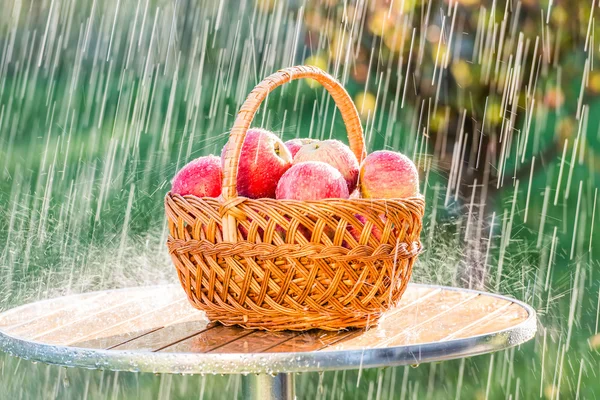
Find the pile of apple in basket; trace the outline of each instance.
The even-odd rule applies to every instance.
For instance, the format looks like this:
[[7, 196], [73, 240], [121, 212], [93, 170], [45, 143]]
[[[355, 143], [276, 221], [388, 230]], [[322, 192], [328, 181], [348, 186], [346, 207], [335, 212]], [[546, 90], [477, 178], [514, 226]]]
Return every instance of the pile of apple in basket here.
[[[365, 155], [362, 129], [355, 106], [346, 92], [335, 79], [315, 67], [298, 66], [282, 70], [268, 77], [253, 90], [239, 112], [227, 143], [218, 157], [210, 155], [193, 160], [177, 173], [165, 201], [170, 233], [168, 247], [182, 285], [193, 305], [206, 312], [209, 319], [228, 325], [239, 325], [252, 329], [283, 330], [306, 330], [316, 328], [333, 330], [374, 325], [384, 312], [397, 304], [407, 285], [414, 262], [421, 249], [419, 238], [425, 202], [419, 192], [419, 179], [416, 167], [408, 157], [396, 152], [382, 150]], [[322, 84], [332, 96], [346, 125], [350, 147], [337, 140], [293, 139], [285, 143], [268, 130], [248, 128], [263, 99], [276, 87], [297, 78], [313, 78]]]

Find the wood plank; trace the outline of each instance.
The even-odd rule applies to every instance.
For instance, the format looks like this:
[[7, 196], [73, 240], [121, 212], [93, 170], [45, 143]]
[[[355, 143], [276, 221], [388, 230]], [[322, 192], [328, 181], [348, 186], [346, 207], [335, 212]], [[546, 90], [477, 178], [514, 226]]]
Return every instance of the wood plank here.
[[528, 311], [516, 303], [513, 303], [508, 307], [504, 313], [492, 319], [487, 322], [461, 333], [453, 338], [456, 339], [471, 337], [483, 334], [487, 334], [513, 327], [527, 320], [529, 316]]
[[[282, 343], [269, 348], [266, 352], [296, 352], [319, 351], [338, 342], [359, 336], [366, 332], [363, 330], [353, 330], [334, 332], [317, 330], [306, 332]], [[428, 296], [440, 291], [439, 289], [431, 287], [417, 287], [409, 286], [402, 298], [398, 306], [394, 309], [387, 312], [385, 316], [387, 318], [399, 312], [405, 308], [417, 302], [424, 300]], [[375, 327], [371, 329], [379, 329]]]
[[332, 350], [345, 350], [377, 347], [381, 344], [400, 334], [405, 330], [463, 302], [478, 295], [469, 292], [453, 291], [449, 291], [443, 290], [421, 299], [421, 301], [415, 302], [396, 313], [384, 319], [377, 328], [366, 331], [364, 334], [344, 340], [337, 344], [326, 348], [325, 351]]
[[393, 309], [388, 312], [393, 312], [397, 309], [401, 308], [413, 302], [434, 292], [440, 291], [440, 289], [435, 287], [419, 286], [411, 286], [409, 285], [401, 298], [399, 304]]
[[71, 342], [69, 344], [77, 347], [100, 348], [105, 349], [133, 339], [139, 336], [164, 327], [181, 319], [199, 313], [198, 318], [204, 317], [204, 313], [192, 307], [186, 298], [181, 298], [172, 303], [167, 305], [136, 316], [119, 324], [114, 325], [105, 329]]
[[30, 338], [35, 340], [53, 344], [63, 344], [75, 342], [94, 333], [121, 323], [126, 320], [173, 302], [182, 296], [179, 292], [160, 292], [146, 291], [143, 295], [130, 297], [130, 300], [109, 308], [100, 308], [99, 312], [82, 318], [76, 319], [71, 322], [54, 329], [42, 332], [32, 336]]
[[303, 333], [291, 339], [278, 344], [265, 350], [266, 353], [297, 352], [309, 352], [321, 350], [332, 344], [336, 343], [350, 336], [362, 333], [364, 331], [352, 330], [336, 332], [326, 331], [315, 330]]
[[[353, 330], [336, 332], [330, 332], [316, 330], [300, 334], [294, 333], [272, 333], [261, 331], [250, 334], [211, 351], [222, 353], [276, 352], [318, 351], [351, 335], [360, 335], [362, 331]], [[416, 301], [425, 295], [429, 294], [438, 289], [427, 287], [416, 287], [412, 290], [407, 290], [400, 302], [399, 308], [410, 304]], [[392, 313], [396, 312], [396, 308]]]
[[154, 328], [149, 328], [131, 331], [111, 336], [88, 340], [79, 340], [75, 343], [69, 345], [69, 346], [88, 349], [99, 349], [110, 350], [119, 345], [125, 344], [130, 341], [151, 333], [158, 330], [162, 329], [162, 327], [156, 327]]
[[34, 337], [44, 332], [50, 331], [72, 323], [72, 321], [93, 315], [103, 310], [118, 306], [127, 302], [132, 301], [137, 296], [125, 296], [106, 293], [99, 296], [96, 296], [86, 301], [75, 300], [71, 305], [55, 311], [51, 308], [49, 308], [46, 315], [40, 316], [27, 322], [9, 327], [4, 330], [11, 335], [25, 337]]
[[260, 353], [274, 346], [285, 342], [297, 336], [300, 333], [294, 332], [276, 332], [256, 331], [248, 335], [243, 336], [222, 346], [221, 346], [209, 352], [224, 353]]
[[175, 322], [163, 328], [154, 331], [130, 341], [117, 345], [112, 348], [115, 350], [157, 351], [173, 343], [178, 342], [195, 335], [214, 326], [214, 324], [210, 325], [209, 320], [205, 318], [199, 318], [195, 315]]
[[438, 341], [446, 341], [451, 340], [461, 334], [465, 332], [471, 332], [475, 328], [479, 327], [493, 319], [498, 317], [509, 311], [509, 307], [515, 303], [507, 301], [502, 305], [498, 308], [478, 320], [466, 324], [461, 328], [442, 338]]
[[435, 342], [440, 340], [467, 325], [480, 320], [496, 310], [504, 306], [508, 306], [512, 303], [490, 296], [485, 296], [479, 295], [464, 302], [460, 303], [455, 307], [447, 310], [419, 323], [410, 327], [394, 337], [379, 344], [378, 347], [391, 347]]
[[174, 352], [207, 353], [219, 347], [239, 339], [254, 332], [252, 331], [237, 327], [229, 327], [218, 325], [212, 328], [184, 340], [165, 347], [158, 350], [165, 352]]
[[[250, 338], [237, 344], [228, 342], [213, 349], [210, 345], [203, 347], [198, 344], [198, 341], [192, 337], [196, 334], [203, 334], [197, 339], [211, 344], [215, 341], [210, 335], [220, 335], [224, 332], [220, 330], [209, 329], [208, 324], [204, 325], [193, 324], [178, 324], [151, 332], [138, 338], [114, 347], [115, 350], [146, 350], [157, 351], [163, 347], [167, 351], [171, 351], [168, 344], [175, 343], [179, 344], [179, 348], [191, 347], [187, 351], [197, 352], [201, 348], [205, 351], [225, 352], [226, 350], [232, 352], [244, 352], [250, 342]], [[262, 332], [263, 333], [240, 330], [238, 332], [252, 333], [257, 340], [255, 352], [262, 351], [279, 344], [279, 341], [284, 342], [294, 336], [286, 336], [283, 338], [277, 334]], [[415, 301], [417, 299], [438, 289], [426, 287], [415, 287], [413, 290], [408, 290], [403, 297], [402, 301], [407, 302]], [[236, 336], [227, 339], [233, 342], [243, 336]], [[227, 346], [224, 351], [219, 350], [220, 346]], [[217, 343], [222, 343], [222, 338], [217, 338]], [[346, 332], [340, 338], [347, 336]]]
[[50, 312], [54, 312], [70, 308], [76, 307], [77, 303], [90, 301], [91, 299], [102, 296], [107, 296], [107, 293], [92, 292], [78, 295], [72, 295], [51, 299], [43, 300], [33, 303], [24, 305], [11, 309], [0, 314], [0, 326], [4, 332], [9, 327], [23, 324], [35, 319], [42, 318]]

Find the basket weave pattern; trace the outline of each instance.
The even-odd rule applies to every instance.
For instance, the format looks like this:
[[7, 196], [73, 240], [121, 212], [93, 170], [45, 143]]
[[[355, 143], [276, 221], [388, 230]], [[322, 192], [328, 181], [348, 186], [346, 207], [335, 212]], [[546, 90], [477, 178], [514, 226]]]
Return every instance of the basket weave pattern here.
[[347, 127], [350, 145], [360, 162], [365, 154], [361, 128], [356, 109], [348, 95], [338, 82], [322, 71], [313, 67], [293, 67], [275, 73], [259, 84], [251, 93], [239, 112], [231, 132], [225, 159], [222, 199], [204, 198], [167, 194], [165, 204], [169, 225], [168, 247], [182, 285], [193, 305], [206, 312], [209, 319], [228, 325], [238, 325], [253, 329], [281, 330], [285, 329], [304, 330], [315, 328], [334, 330], [351, 327], [363, 327], [376, 323], [382, 312], [397, 304], [407, 285], [414, 262], [421, 249], [419, 238], [425, 202], [421, 196], [405, 199], [329, 199], [314, 201], [238, 198], [235, 187], [239, 157], [245, 134], [259, 105], [271, 90], [293, 79], [309, 77], [323, 84], [333, 97]]

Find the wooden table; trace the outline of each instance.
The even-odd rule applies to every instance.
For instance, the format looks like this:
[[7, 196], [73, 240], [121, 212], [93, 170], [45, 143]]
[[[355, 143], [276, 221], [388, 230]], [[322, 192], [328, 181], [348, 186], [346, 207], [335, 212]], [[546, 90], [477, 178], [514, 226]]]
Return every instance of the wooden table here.
[[379, 325], [368, 330], [291, 332], [273, 333], [247, 330], [210, 323], [203, 313], [190, 306], [182, 289], [177, 285], [141, 287], [88, 293], [57, 298], [24, 305], [0, 314], [0, 349], [14, 356], [57, 365], [88, 368], [163, 373], [229, 373], [243, 374], [243, 390], [248, 399], [294, 398], [293, 372], [364, 368], [413, 364], [458, 358], [491, 352], [518, 345], [532, 338], [536, 330], [536, 316], [532, 307], [512, 299], [487, 293], [444, 287], [410, 284], [398, 307], [386, 313]]

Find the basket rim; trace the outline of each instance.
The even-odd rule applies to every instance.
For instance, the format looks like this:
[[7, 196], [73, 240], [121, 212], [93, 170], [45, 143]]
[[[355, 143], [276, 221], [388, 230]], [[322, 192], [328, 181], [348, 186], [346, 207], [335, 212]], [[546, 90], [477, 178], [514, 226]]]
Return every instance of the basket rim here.
[[238, 196], [228, 200], [223, 199], [221, 196], [217, 197], [199, 197], [191, 194], [185, 195], [176, 194], [168, 191], [164, 198], [175, 198], [179, 197], [185, 199], [190, 199], [208, 201], [215, 201], [224, 204], [236, 200], [242, 199], [246, 202], [257, 202], [292, 205], [313, 204], [336, 203], [344, 202], [351, 203], [404, 203], [414, 201], [421, 201], [425, 204], [425, 197], [420, 193], [415, 196], [400, 198], [329, 198], [317, 200], [302, 200], [284, 199], [262, 198], [254, 199], [242, 196]]

